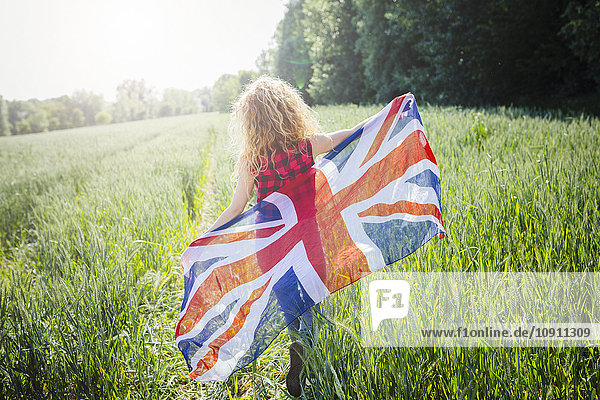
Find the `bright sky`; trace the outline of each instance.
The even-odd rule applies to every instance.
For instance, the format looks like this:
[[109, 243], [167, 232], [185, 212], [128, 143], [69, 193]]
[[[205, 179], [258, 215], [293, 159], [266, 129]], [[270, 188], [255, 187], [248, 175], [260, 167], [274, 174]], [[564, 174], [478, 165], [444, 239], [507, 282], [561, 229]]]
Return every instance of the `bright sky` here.
[[72, 93], [78, 89], [86, 89], [105, 96], [105, 100], [114, 101], [117, 85], [125, 79], [142, 79], [159, 91], [170, 86], [190, 90], [212, 85], [222, 73], [234, 73], [242, 69], [256, 69], [255, 62], [261, 51], [270, 46], [278, 22], [284, 17], [285, 0], [45, 0], [0, 0], [0, 94], [6, 99], [50, 98]]

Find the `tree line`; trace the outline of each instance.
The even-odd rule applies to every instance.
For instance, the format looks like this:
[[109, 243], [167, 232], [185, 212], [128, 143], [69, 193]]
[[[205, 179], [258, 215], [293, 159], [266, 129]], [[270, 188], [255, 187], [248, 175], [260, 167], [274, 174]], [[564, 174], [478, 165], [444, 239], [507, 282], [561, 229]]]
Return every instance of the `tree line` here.
[[31, 99], [26, 101], [16, 100], [5, 100], [0, 95], [0, 136], [15, 135], [97, 125], [159, 117], [179, 115], [208, 111], [212, 111], [211, 99], [212, 95], [211, 87], [190, 91], [174, 88], [165, 89], [159, 99], [155, 91], [143, 80], [127, 80], [118, 85], [116, 99], [114, 103], [105, 102], [103, 96], [84, 90], [77, 91], [70, 96], [65, 95], [60, 97], [45, 100]]
[[275, 47], [264, 52], [262, 59], [274, 73], [295, 84], [309, 101], [322, 104], [386, 102], [398, 94], [411, 91], [430, 102], [474, 105], [522, 103], [543, 105], [554, 99], [558, 101], [566, 96], [593, 96], [596, 100], [600, 91], [600, 0], [491, 0], [480, 2], [465, 0], [289, 0], [287, 10], [275, 33]]
[[212, 104], [215, 110], [226, 112], [245, 84], [255, 76], [265, 73], [281, 77], [296, 86], [309, 104], [385, 103], [400, 94], [411, 91], [421, 100], [439, 104], [458, 104], [472, 106], [509, 104], [583, 110], [600, 114], [600, 0], [490, 0], [483, 2], [464, 0], [288, 0], [286, 11], [274, 34], [274, 46], [263, 51], [256, 62], [257, 70], [222, 75], [212, 87]]
[[509, 104], [556, 106], [569, 100], [592, 104], [591, 112], [600, 112], [600, 0], [489, 0], [482, 2], [463, 0], [288, 0], [284, 17], [274, 33], [274, 46], [263, 51], [257, 60], [257, 70], [222, 75], [212, 86], [196, 90], [166, 89], [161, 98], [142, 80], [127, 80], [118, 85], [116, 102], [107, 104], [100, 95], [82, 90], [71, 95], [47, 100], [7, 101], [0, 98], [0, 135], [20, 134], [106, 123], [210, 111], [227, 112], [244, 85], [264, 73], [278, 76], [298, 87], [309, 104], [383, 103], [404, 92], [412, 91], [422, 100], [440, 104], [484, 105]]
[[32, 99], [26, 101], [16, 100], [4, 100], [0, 95], [0, 136], [15, 135], [114, 123], [152, 118], [216, 111], [228, 112], [232, 102], [239, 94], [244, 85], [257, 78], [259, 74], [272, 72], [264, 69], [260, 71], [242, 70], [235, 74], [223, 74], [212, 86], [191, 91], [174, 88], [165, 89], [160, 97], [144, 80], [125, 80], [117, 88], [116, 102], [112, 103], [104, 101], [103, 96], [84, 90], [77, 91], [72, 95], [44, 100]]

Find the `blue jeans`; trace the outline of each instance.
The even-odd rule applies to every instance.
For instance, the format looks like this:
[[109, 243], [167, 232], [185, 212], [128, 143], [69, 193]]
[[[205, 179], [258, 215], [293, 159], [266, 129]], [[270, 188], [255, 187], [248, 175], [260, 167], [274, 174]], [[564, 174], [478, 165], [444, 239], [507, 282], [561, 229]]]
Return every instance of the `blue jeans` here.
[[313, 329], [313, 313], [320, 311], [320, 303], [317, 303], [306, 311], [299, 317], [294, 320], [295, 315], [290, 314], [283, 312], [287, 322], [289, 323], [289, 320], [293, 319], [293, 321], [287, 327], [290, 338], [295, 341], [303, 338], [308, 341], [308, 343], [312, 345], [314, 332]]

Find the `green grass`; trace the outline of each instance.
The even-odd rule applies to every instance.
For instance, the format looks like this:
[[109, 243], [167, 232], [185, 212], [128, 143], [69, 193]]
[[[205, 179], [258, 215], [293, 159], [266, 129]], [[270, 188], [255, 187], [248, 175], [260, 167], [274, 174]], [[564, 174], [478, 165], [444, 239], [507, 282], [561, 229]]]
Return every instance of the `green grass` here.
[[[198, 385], [189, 380], [183, 358], [175, 347], [173, 335], [183, 296], [183, 280], [178, 257], [190, 241], [209, 226], [227, 205], [235, 183], [230, 180], [233, 161], [225, 114], [202, 114], [0, 139], [0, 361], [0, 398], [284, 398], [288, 339], [285, 333], [254, 363], [222, 383]], [[386, 269], [393, 271], [598, 271], [600, 211], [600, 119], [512, 108], [466, 109], [422, 105], [420, 111], [441, 172], [443, 215], [448, 234], [445, 240], [433, 240], [406, 259]], [[502, 399], [595, 398], [600, 382], [600, 352], [598, 348], [551, 349], [535, 348], [362, 348], [358, 323], [359, 285], [353, 285], [325, 299], [316, 327], [315, 347], [308, 354], [306, 398], [373, 399], [401, 398]], [[336, 106], [317, 109], [326, 131], [349, 126], [378, 111], [379, 107]]]

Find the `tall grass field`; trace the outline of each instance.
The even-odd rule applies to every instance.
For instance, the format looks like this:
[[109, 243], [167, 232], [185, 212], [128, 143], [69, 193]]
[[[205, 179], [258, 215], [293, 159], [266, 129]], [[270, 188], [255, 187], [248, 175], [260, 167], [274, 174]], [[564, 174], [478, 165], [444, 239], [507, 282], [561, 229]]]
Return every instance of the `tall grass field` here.
[[[185, 363], [174, 342], [174, 332], [183, 296], [183, 277], [179, 257], [191, 240], [206, 230], [227, 205], [235, 185], [231, 178], [235, 158], [227, 130], [229, 115], [212, 113], [0, 138], [0, 398], [137, 399], [257, 399], [290, 398], [284, 387], [289, 362], [287, 333], [282, 333], [260, 358], [222, 383], [198, 384], [189, 380]], [[393, 271], [600, 271], [600, 119], [519, 108], [469, 109], [421, 105], [420, 112], [442, 176], [442, 212], [448, 235], [443, 240], [434, 239], [410, 256], [386, 269]], [[358, 321], [360, 284], [349, 286], [326, 299], [316, 322], [314, 347], [306, 353], [304, 399], [596, 399], [600, 394], [600, 348], [362, 348]], [[330, 106], [315, 109], [325, 131], [346, 128], [379, 111], [381, 107]]]

